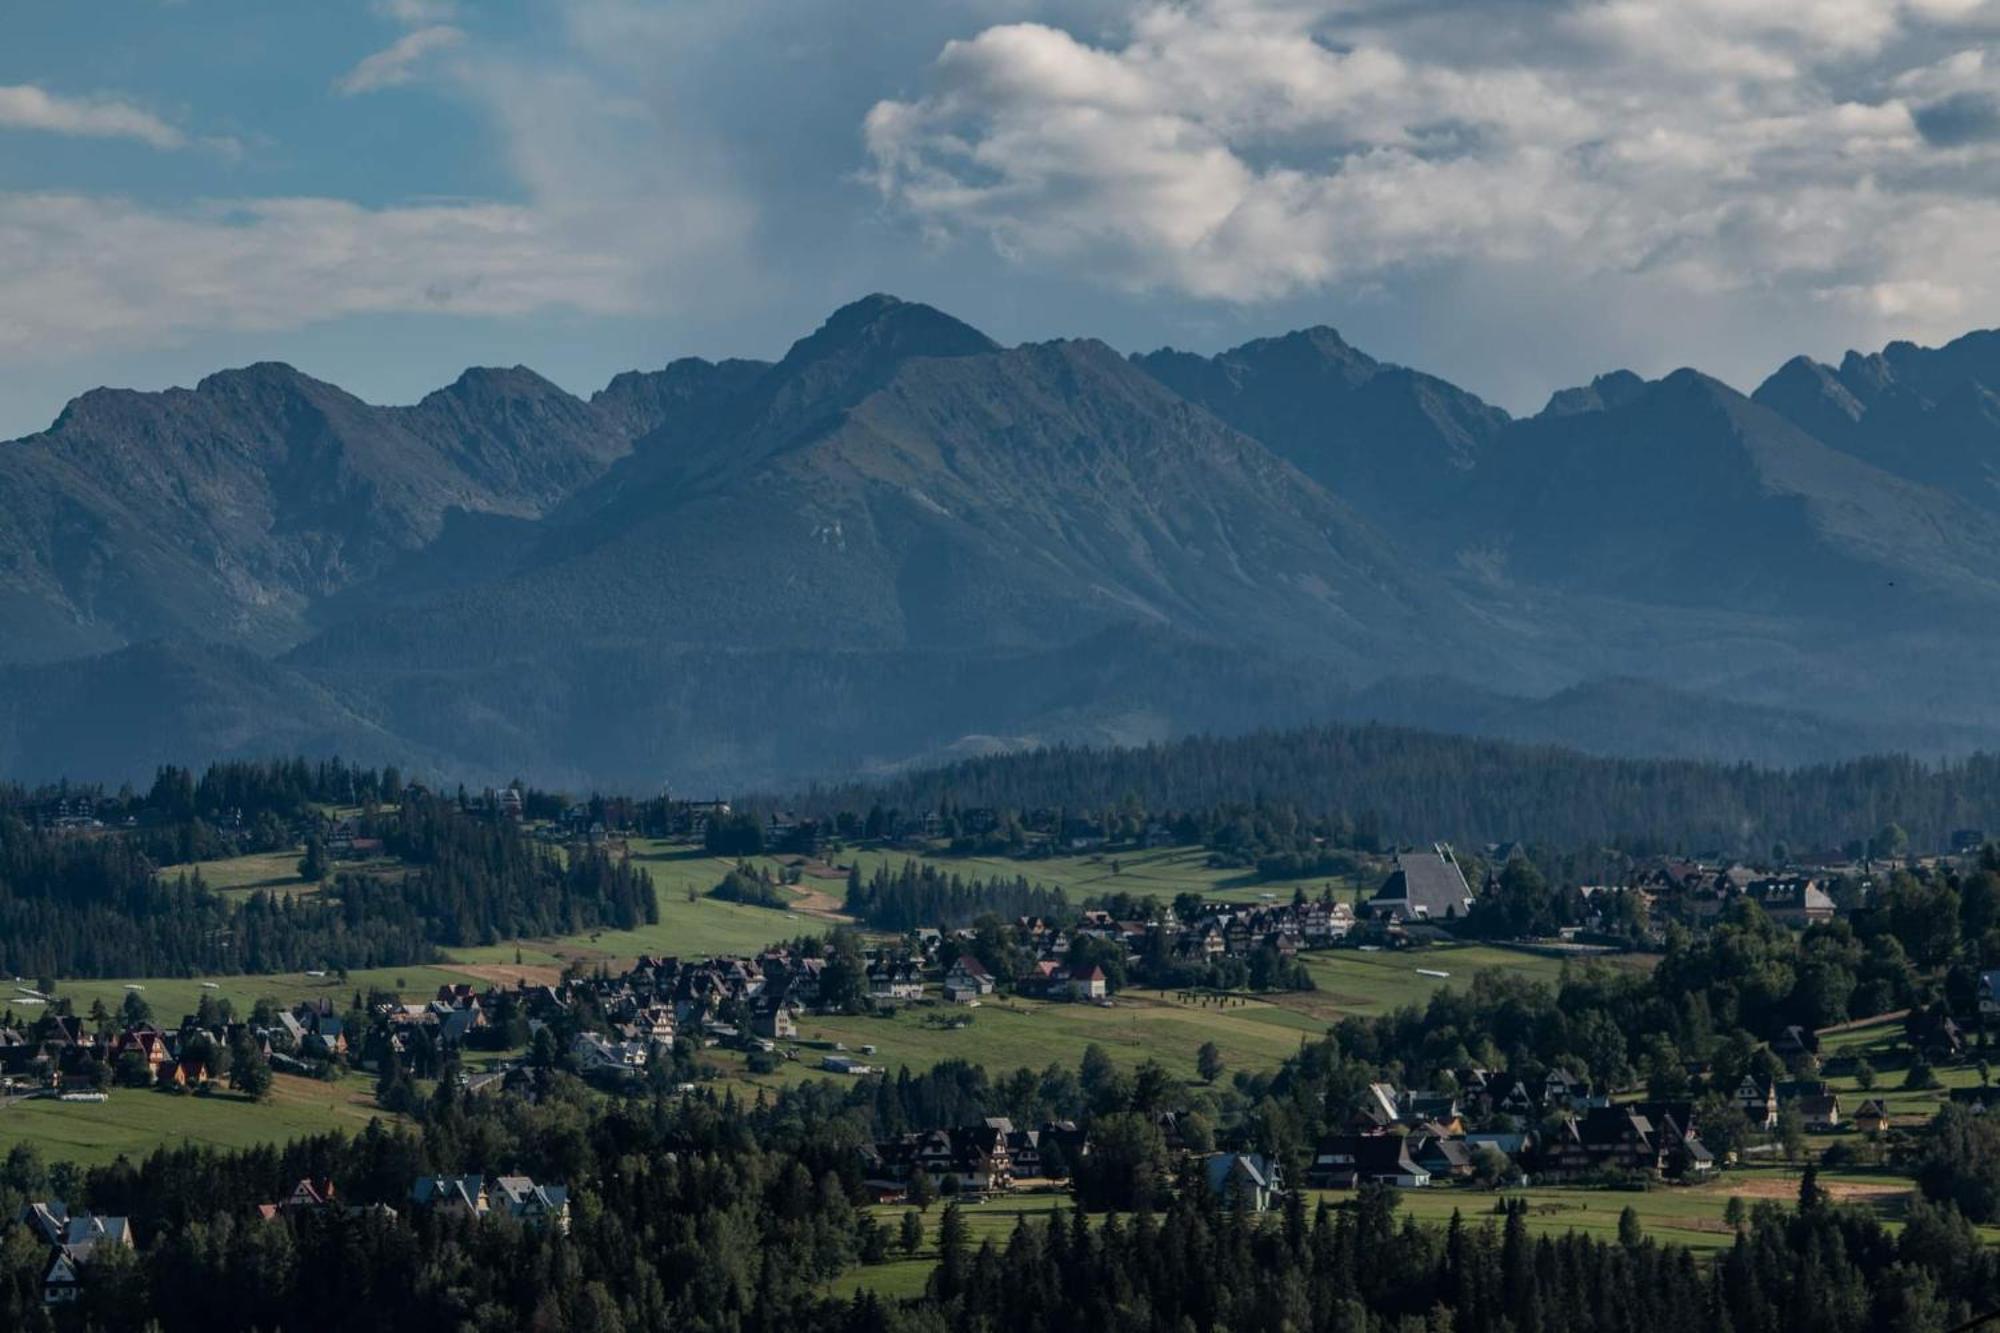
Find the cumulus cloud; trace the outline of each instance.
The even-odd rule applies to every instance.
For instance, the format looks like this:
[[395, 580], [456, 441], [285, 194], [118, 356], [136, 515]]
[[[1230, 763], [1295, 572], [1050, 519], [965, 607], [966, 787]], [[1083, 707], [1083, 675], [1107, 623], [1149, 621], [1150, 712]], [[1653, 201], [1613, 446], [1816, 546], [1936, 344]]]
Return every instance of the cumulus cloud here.
[[134, 139], [160, 149], [178, 149], [188, 145], [188, 137], [180, 130], [151, 113], [129, 103], [113, 99], [81, 99], [58, 97], [33, 84], [0, 85], [0, 129], [31, 130], [86, 137]]
[[1365, 4], [1346, 0], [1142, 0], [1110, 38], [1087, 39], [1055, 23], [1001, 23], [945, 44], [920, 95], [878, 102], [861, 127], [873, 185], [938, 245], [977, 236], [1020, 264], [1071, 271], [1133, 290], [1256, 303], [1433, 265], [1555, 264], [1579, 278], [1625, 273], [1714, 293], [1771, 291], [1930, 328], [2000, 302], [2000, 106], [1981, 51], [1992, 6], [1965, 0], [1561, 0], [1532, 4]]
[[411, 83], [424, 62], [438, 53], [460, 45], [466, 38], [463, 30], [449, 25], [437, 24], [418, 28], [405, 34], [389, 46], [366, 57], [335, 82], [335, 89], [346, 95], [355, 95]]

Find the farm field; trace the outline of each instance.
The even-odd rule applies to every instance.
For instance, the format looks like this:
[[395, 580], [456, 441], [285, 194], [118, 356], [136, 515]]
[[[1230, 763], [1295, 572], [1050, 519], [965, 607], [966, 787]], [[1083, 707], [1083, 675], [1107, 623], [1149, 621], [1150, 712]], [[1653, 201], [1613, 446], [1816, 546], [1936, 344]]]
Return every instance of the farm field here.
[[177, 1095], [148, 1090], [114, 1089], [103, 1103], [72, 1103], [39, 1098], [0, 1106], [0, 1152], [22, 1143], [34, 1145], [47, 1161], [70, 1160], [86, 1166], [107, 1163], [122, 1154], [136, 1158], [156, 1148], [187, 1143], [223, 1148], [239, 1148], [267, 1142], [282, 1142], [331, 1130], [358, 1131], [375, 1117], [392, 1118], [373, 1105], [371, 1080], [355, 1074], [335, 1084], [278, 1074], [267, 1102], [253, 1103], [223, 1090], [205, 1095]]

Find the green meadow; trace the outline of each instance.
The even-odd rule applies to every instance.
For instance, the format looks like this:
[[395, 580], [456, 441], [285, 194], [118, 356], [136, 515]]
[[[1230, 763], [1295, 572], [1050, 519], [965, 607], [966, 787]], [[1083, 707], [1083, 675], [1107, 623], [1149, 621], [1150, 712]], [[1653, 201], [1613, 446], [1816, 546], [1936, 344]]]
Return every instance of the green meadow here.
[[186, 1143], [227, 1149], [285, 1141], [333, 1130], [356, 1132], [376, 1117], [391, 1118], [372, 1104], [372, 1081], [358, 1073], [333, 1084], [279, 1074], [268, 1099], [257, 1104], [230, 1092], [175, 1094], [151, 1090], [113, 1089], [103, 1103], [72, 1103], [40, 1098], [0, 1105], [0, 1152], [22, 1143], [37, 1146], [46, 1161], [70, 1160], [86, 1166], [107, 1163], [124, 1154], [135, 1159], [156, 1148]]

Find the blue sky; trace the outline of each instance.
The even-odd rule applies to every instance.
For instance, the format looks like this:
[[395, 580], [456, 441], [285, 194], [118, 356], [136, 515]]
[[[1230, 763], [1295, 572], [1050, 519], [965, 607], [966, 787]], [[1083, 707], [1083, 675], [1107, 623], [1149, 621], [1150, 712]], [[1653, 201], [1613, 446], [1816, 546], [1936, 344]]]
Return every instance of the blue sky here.
[[876, 289], [937, 303], [1005, 340], [1093, 334], [1130, 350], [1170, 343], [1206, 350], [1307, 323], [1331, 323], [1369, 351], [1443, 373], [1517, 410], [1617, 364], [1656, 374], [1692, 362], [1747, 386], [1795, 350], [1826, 356], [1904, 335], [1929, 342], [2000, 321], [2000, 6], [1984, 0], [1303, 0], [703, 0], [444, 1], [98, 0], [90, 5], [12, 5], [0, 51], [0, 436], [38, 429], [73, 395], [102, 382], [156, 388], [255, 359], [283, 359], [377, 401], [409, 401], [471, 364], [528, 364], [578, 392], [682, 354], [774, 356], [841, 302]]

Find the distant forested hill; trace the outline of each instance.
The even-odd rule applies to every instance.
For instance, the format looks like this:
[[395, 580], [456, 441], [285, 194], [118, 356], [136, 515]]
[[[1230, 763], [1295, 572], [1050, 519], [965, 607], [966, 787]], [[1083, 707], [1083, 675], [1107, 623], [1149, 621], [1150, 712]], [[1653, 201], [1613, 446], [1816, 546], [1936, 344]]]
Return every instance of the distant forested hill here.
[[1373, 825], [1386, 843], [1532, 841], [1568, 848], [1625, 842], [1680, 850], [1762, 853], [1781, 840], [1795, 847], [1838, 848], [1896, 822], [1920, 848], [1943, 845], [1954, 830], [2000, 828], [2000, 757], [1985, 755], [1936, 766], [1901, 757], [1867, 758], [1795, 769], [1685, 761], [1604, 759], [1557, 747], [1524, 745], [1370, 725], [1313, 727], [1228, 738], [1190, 738], [1138, 748], [1061, 747], [971, 759], [885, 781], [813, 791], [802, 804], [809, 811], [930, 810], [944, 804], [1019, 810], [1054, 807], [1093, 813], [1135, 803], [1154, 817], [1260, 803], [1288, 808], [1303, 818]]

